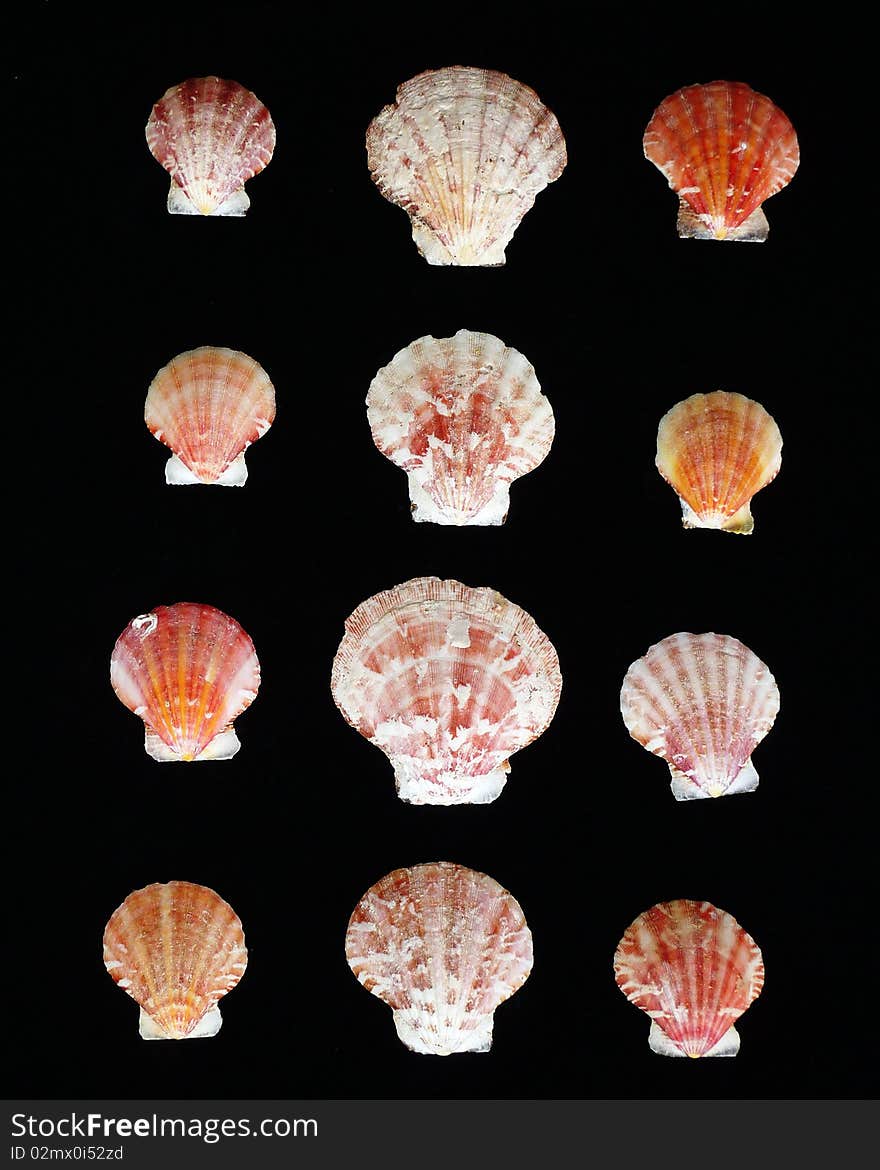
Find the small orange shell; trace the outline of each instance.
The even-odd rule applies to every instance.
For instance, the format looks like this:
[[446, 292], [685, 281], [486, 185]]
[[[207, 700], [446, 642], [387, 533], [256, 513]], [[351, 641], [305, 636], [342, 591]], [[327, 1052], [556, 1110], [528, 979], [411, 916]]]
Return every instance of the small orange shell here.
[[174, 881], [166, 884], [155, 883], [130, 894], [112, 915], [104, 931], [103, 950], [104, 964], [115, 982], [140, 1004], [140, 1035], [145, 1039], [182, 1039], [213, 1036], [222, 1024], [217, 1002], [238, 983], [247, 965], [247, 952], [240, 920], [229, 905], [210, 888], [188, 882]]
[[679, 198], [678, 235], [683, 238], [763, 242], [770, 231], [761, 204], [789, 183], [800, 162], [797, 138], [788, 117], [769, 99], [741, 82], [716, 81], [708, 84], [687, 86], [666, 98], [656, 110], [644, 133], [644, 155], [660, 169]]
[[750, 534], [755, 526], [749, 506], [752, 497], [775, 478], [781, 467], [782, 438], [775, 420], [760, 404], [742, 395], [718, 390], [708, 394], [696, 394], [677, 404], [662, 418], [658, 428], [656, 466], [681, 499], [684, 527], [716, 529], [742, 534]]

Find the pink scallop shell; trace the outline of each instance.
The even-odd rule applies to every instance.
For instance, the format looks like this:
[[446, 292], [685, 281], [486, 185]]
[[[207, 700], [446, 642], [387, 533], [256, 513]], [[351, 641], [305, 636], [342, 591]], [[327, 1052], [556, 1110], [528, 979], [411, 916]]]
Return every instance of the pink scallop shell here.
[[346, 956], [351, 969], [366, 988], [392, 1007], [398, 1038], [414, 1052], [439, 1055], [490, 1050], [495, 1009], [523, 985], [533, 966], [532, 938], [519, 903], [491, 877], [454, 863], [438, 862], [394, 870], [370, 888], [353, 911], [346, 934]]
[[623, 994], [652, 1019], [648, 1045], [658, 1054], [682, 1057], [735, 1056], [741, 1043], [734, 1022], [762, 992], [764, 971], [760, 949], [732, 916], [706, 902], [678, 900], [656, 905], [638, 917], [624, 933], [614, 957], [615, 978]]
[[423, 257], [432, 265], [498, 266], [505, 263], [505, 248], [539, 192], [560, 176], [567, 162], [565, 142], [557, 120], [531, 89], [500, 72], [470, 67], [454, 66], [421, 73], [397, 88], [396, 103], [385, 107], [368, 127], [366, 143], [370, 173], [385, 198], [403, 208], [411, 219], [413, 239]]
[[261, 171], [272, 158], [275, 144], [275, 128], [268, 110], [256, 96], [238, 83], [211, 76], [184, 81], [170, 88], [154, 106], [146, 126], [146, 138], [150, 151], [172, 177], [167, 210], [173, 214], [224, 216], [243, 216], [251, 203], [244, 189], [245, 182]]
[[175, 881], [165, 884], [153, 884], [130, 894], [112, 915], [104, 931], [103, 952], [105, 966], [116, 983], [140, 1004], [140, 1036], [145, 1039], [182, 1039], [215, 1036], [222, 1023], [217, 1002], [238, 983], [247, 965], [247, 952], [240, 920], [229, 905], [210, 888], [188, 882]]
[[678, 235], [683, 238], [763, 242], [770, 231], [761, 204], [788, 184], [800, 164], [796, 134], [786, 115], [768, 98], [740, 82], [716, 81], [708, 84], [687, 86], [666, 98], [654, 113], [644, 133], [644, 155], [660, 169], [679, 198]]
[[758, 786], [758, 775], [751, 761], [751, 753], [772, 726], [779, 708], [779, 690], [767, 666], [741, 642], [727, 635], [678, 633], [664, 639], [628, 668], [620, 696], [621, 713], [630, 735], [649, 751], [667, 761], [672, 779], [671, 787], [677, 801], [753, 791]]
[[111, 682], [118, 698], [146, 724], [145, 751], [157, 761], [197, 761], [230, 759], [241, 747], [232, 723], [254, 700], [260, 683], [260, 668], [252, 641], [237, 622], [212, 606], [187, 602], [161, 607], [132, 620], [117, 640], [111, 658]]
[[244, 454], [247, 447], [267, 432], [275, 419], [275, 388], [264, 370], [253, 358], [232, 349], [207, 346], [179, 354], [156, 374], [149, 388], [145, 405], [145, 421], [152, 434], [173, 451], [166, 465], [166, 481], [170, 484], [216, 484], [224, 486], [243, 486], [248, 475]]
[[461, 330], [452, 338], [421, 337], [396, 354], [392, 362], [377, 373], [367, 394], [368, 417], [374, 441], [381, 452], [407, 472], [414, 520], [452, 525], [501, 525], [508, 514], [510, 482], [534, 469], [547, 456], [554, 437], [554, 415], [531, 366], [523, 356], [492, 335]]
[[415, 804], [487, 803], [499, 796], [509, 770], [508, 757], [538, 737], [548, 727], [558, 703], [562, 681], [555, 649], [528, 614], [495, 591], [431, 577], [414, 579], [362, 602], [346, 622], [346, 631], [333, 663], [331, 686], [334, 700], [349, 723], [384, 752], [393, 763], [399, 798]]

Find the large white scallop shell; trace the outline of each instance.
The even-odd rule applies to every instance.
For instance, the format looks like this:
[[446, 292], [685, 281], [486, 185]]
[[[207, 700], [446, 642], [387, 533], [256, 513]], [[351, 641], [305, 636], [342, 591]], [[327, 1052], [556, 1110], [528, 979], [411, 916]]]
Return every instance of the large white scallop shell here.
[[367, 599], [350, 616], [332, 668], [331, 686], [334, 699], [347, 721], [388, 756], [394, 767], [398, 796], [415, 804], [487, 803], [497, 798], [506, 782], [510, 756], [539, 736], [550, 723], [558, 703], [562, 681], [555, 649], [528, 613], [493, 590], [432, 578], [417, 578]]
[[519, 903], [491, 877], [450, 862], [436, 862], [393, 871], [370, 888], [353, 911], [346, 934], [346, 955], [351, 969], [365, 987], [392, 1007], [398, 1038], [414, 1052], [439, 1055], [490, 1050], [495, 1009], [523, 985], [533, 966], [532, 937]]
[[555, 429], [553, 412], [526, 358], [493, 335], [460, 330], [451, 338], [421, 337], [402, 350], [374, 378], [367, 397], [368, 417], [373, 438], [379, 450], [407, 473], [414, 520], [453, 525], [501, 525], [508, 514], [510, 482], [534, 469], [548, 455]]
[[672, 779], [671, 788], [678, 801], [753, 791], [758, 785], [758, 775], [750, 759], [754, 749], [773, 725], [780, 704], [778, 687], [768, 667], [745, 645], [729, 635], [678, 633], [664, 639], [628, 668], [620, 695], [621, 712], [629, 734], [651, 752], [667, 761]]
[[532, 207], [538, 193], [561, 174], [567, 162], [565, 142], [557, 120], [532, 89], [495, 70], [456, 66], [421, 73], [398, 87], [396, 104], [384, 107], [367, 130], [368, 164], [374, 180], [386, 199], [402, 206], [411, 219], [414, 242], [429, 264], [495, 266], [505, 264], [505, 249], [526, 212]]

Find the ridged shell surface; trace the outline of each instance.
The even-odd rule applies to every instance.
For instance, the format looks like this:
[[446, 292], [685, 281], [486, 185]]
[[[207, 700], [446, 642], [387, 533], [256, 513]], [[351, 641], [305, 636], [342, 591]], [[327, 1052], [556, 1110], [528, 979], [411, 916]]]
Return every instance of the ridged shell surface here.
[[508, 515], [510, 482], [534, 469], [547, 456], [554, 436], [554, 415], [525, 356], [492, 335], [461, 330], [451, 338], [421, 337], [399, 352], [374, 378], [367, 397], [368, 417], [374, 441], [381, 452], [407, 472], [414, 520], [451, 525], [500, 525]]
[[696, 394], [677, 404], [662, 418], [658, 428], [656, 466], [681, 499], [684, 528], [717, 529], [740, 534], [750, 534], [755, 526], [749, 505], [752, 497], [775, 478], [781, 467], [782, 438], [777, 423], [762, 405], [742, 395], [719, 390], [708, 394]]
[[185, 602], [157, 608], [132, 620], [116, 642], [111, 659], [111, 682], [119, 699], [146, 723], [145, 750], [158, 761], [184, 761], [229, 759], [241, 746], [231, 724], [254, 700], [260, 683], [260, 668], [252, 641], [237, 621], [211, 606]]
[[653, 1051], [668, 1056], [735, 1056], [741, 1043], [734, 1022], [760, 994], [765, 979], [761, 950], [731, 915], [706, 902], [677, 900], [653, 906], [630, 925], [619, 944], [614, 959], [615, 978], [623, 994], [652, 1019], [649, 1042]]
[[244, 189], [245, 182], [261, 171], [272, 158], [275, 144], [275, 128], [268, 110], [254, 94], [238, 83], [211, 76], [184, 81], [170, 88], [153, 107], [146, 128], [146, 138], [150, 151], [172, 177], [167, 210], [173, 214], [193, 214], [223, 216], [242, 216], [248, 210], [250, 200]]
[[728, 635], [679, 633], [663, 639], [629, 667], [619, 697], [624, 722], [631, 736], [649, 751], [667, 761], [671, 773], [673, 794], [679, 800], [720, 796], [755, 790], [759, 777], [751, 762], [751, 753], [773, 725], [780, 703], [778, 687], [767, 666], [741, 642]]
[[266, 433], [274, 420], [276, 407], [274, 387], [264, 369], [253, 358], [232, 349], [206, 346], [180, 354], [158, 372], [149, 387], [145, 407], [145, 421], [152, 434], [172, 450], [173, 454], [166, 465], [166, 482], [173, 484], [216, 484], [226, 486], [243, 486], [247, 476], [244, 453], [248, 446]]
[[188, 882], [174, 881], [164, 884], [155, 883], [130, 894], [112, 915], [104, 931], [103, 952], [105, 966], [116, 983], [141, 1006], [140, 1033], [143, 1039], [185, 1039], [215, 1035], [222, 1023], [217, 1002], [238, 983], [247, 965], [247, 952], [240, 920], [230, 906], [210, 888]]
[[393, 764], [399, 798], [415, 804], [487, 803], [499, 796], [509, 770], [508, 757], [538, 737], [550, 723], [558, 703], [562, 681], [556, 651], [529, 614], [490, 588], [476, 588], [436, 578], [417, 578], [367, 599], [346, 621], [346, 631], [333, 663], [331, 684], [334, 700], [349, 723], [385, 753]]
[[444, 1055], [462, 1052], [486, 1052], [491, 1047], [494, 1010], [523, 985], [533, 966], [532, 937], [519, 904], [502, 886], [486, 875], [447, 861], [395, 870], [369, 889], [351, 915], [346, 937], [346, 955], [351, 969], [366, 988], [392, 1007], [398, 1036], [407, 1047], [418, 1053]]
[[471, 67], [457, 66], [424, 72], [398, 87], [396, 104], [384, 107], [367, 130], [368, 163], [372, 176], [385, 198], [405, 209], [412, 223], [413, 238], [423, 258], [433, 265], [497, 266], [505, 263], [505, 249], [526, 212], [533, 206], [537, 194], [560, 175], [567, 162], [565, 142], [557, 120], [530, 88], [499, 72]]
[[679, 198], [678, 235], [687, 238], [764, 242], [769, 229], [761, 204], [789, 183], [799, 164], [799, 149], [796, 134], [788, 118], [770, 99], [740, 82], [717, 81], [685, 87], [663, 100], [651, 118], [644, 135], [644, 155], [660, 169]]

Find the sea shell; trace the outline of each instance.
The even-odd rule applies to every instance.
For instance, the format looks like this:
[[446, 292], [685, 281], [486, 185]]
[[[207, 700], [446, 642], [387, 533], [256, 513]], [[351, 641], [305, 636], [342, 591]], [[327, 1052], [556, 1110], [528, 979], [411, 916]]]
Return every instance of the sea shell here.
[[253, 358], [231, 349], [206, 346], [180, 354], [158, 372], [149, 387], [145, 407], [145, 421], [152, 434], [174, 452], [166, 464], [165, 478], [168, 484], [216, 484], [226, 486], [242, 486], [247, 478], [244, 452], [249, 445], [267, 432], [275, 417], [275, 390], [266, 372]]
[[615, 978], [623, 994], [652, 1019], [649, 1037], [651, 1051], [672, 1057], [735, 1056], [741, 1044], [734, 1022], [760, 994], [765, 979], [761, 953], [754, 941], [729, 914], [704, 901], [676, 900], [654, 906], [636, 919], [622, 937], [614, 957]]
[[502, 886], [486, 875], [447, 861], [394, 870], [369, 889], [353, 911], [346, 934], [346, 959], [358, 979], [370, 991], [392, 1007], [398, 1038], [414, 1052], [437, 1055], [490, 1050], [495, 1009], [523, 985], [533, 966], [532, 937], [519, 904]]
[[421, 73], [397, 88], [396, 104], [385, 107], [369, 125], [366, 139], [369, 170], [383, 197], [405, 209], [412, 223], [413, 239], [423, 257], [432, 265], [497, 266], [505, 264], [505, 249], [526, 212], [532, 207], [538, 193], [561, 174], [567, 162], [565, 141], [556, 118], [532, 89], [499, 72], [471, 67], [455, 66]]
[[558, 703], [562, 681], [555, 649], [527, 613], [490, 588], [471, 588], [456, 581], [432, 577], [415, 579], [369, 598], [350, 616], [332, 667], [331, 687], [334, 699], [347, 721], [387, 755], [394, 767], [398, 796], [414, 804], [489, 803], [501, 793], [509, 768], [508, 757], [537, 738], [549, 725]]
[[368, 417], [374, 441], [381, 452], [407, 472], [414, 520], [454, 525], [501, 525], [508, 511], [510, 482], [534, 469], [547, 456], [554, 436], [554, 414], [526, 358], [493, 335], [460, 330], [453, 338], [422, 337], [397, 353], [392, 362], [377, 373], [367, 394]]
[[643, 136], [644, 155], [660, 169], [679, 198], [678, 235], [685, 238], [764, 242], [770, 229], [761, 204], [789, 183], [799, 165], [799, 149], [796, 134], [787, 116], [768, 98], [741, 82], [716, 81], [708, 84], [687, 86], [666, 98], [654, 112]]
[[782, 438], [775, 420], [760, 404], [741, 395], [718, 390], [708, 394], [695, 394], [679, 403], [663, 416], [658, 428], [656, 466], [681, 499], [684, 527], [717, 529], [742, 534], [752, 533], [754, 526], [750, 505], [751, 498], [774, 479], [781, 467]]
[[742, 643], [728, 635], [677, 633], [650, 647], [646, 655], [632, 664], [625, 675], [620, 697], [621, 712], [629, 734], [647, 750], [667, 761], [672, 778], [671, 787], [676, 800], [713, 797], [752, 791], [758, 786], [758, 775], [750, 759], [754, 749], [772, 727], [780, 705], [778, 686], [766, 665]]
[[168, 211], [173, 214], [224, 216], [243, 216], [251, 203], [243, 185], [271, 161], [275, 145], [275, 128], [268, 110], [256, 96], [238, 83], [212, 76], [185, 81], [170, 88], [154, 106], [146, 126], [146, 138], [150, 151], [171, 176]]
[[238, 983], [247, 965], [247, 952], [240, 920], [229, 905], [210, 888], [188, 882], [174, 881], [166, 884], [155, 883], [130, 894], [114, 912], [105, 928], [103, 956], [106, 968], [116, 983], [140, 1005], [140, 1036], [145, 1039], [182, 1039], [214, 1036], [223, 1024], [217, 1002]]
[[210, 605], [184, 602], [160, 607], [131, 621], [117, 641], [111, 657], [111, 683], [119, 699], [146, 724], [145, 751], [158, 762], [230, 759], [241, 748], [232, 723], [254, 700], [260, 683], [260, 667], [251, 639], [235, 620]]

